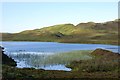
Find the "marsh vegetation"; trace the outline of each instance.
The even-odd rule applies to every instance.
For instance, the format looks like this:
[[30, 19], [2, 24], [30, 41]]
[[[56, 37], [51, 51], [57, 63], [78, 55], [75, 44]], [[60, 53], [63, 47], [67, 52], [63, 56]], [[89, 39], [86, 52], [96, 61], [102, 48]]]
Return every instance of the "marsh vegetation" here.
[[[3, 80], [5, 79], [6, 80], [10, 79], [17, 80], [25, 80], [27, 79], [42, 80], [40, 79], [45, 80], [50, 80], [48, 79], [54, 80], [61, 79], [65, 80], [74, 79], [86, 79], [84, 80], [101, 78], [104, 79], [112, 79], [114, 78], [115, 80], [119, 80], [120, 76], [119, 78], [119, 74], [120, 68], [119, 70], [120, 55], [116, 53], [114, 53], [110, 51], [101, 49], [96, 49], [98, 50], [92, 51], [92, 52], [88, 54], [89, 53], [84, 53], [84, 51], [82, 51], [82, 53], [78, 51], [72, 52], [70, 52], [72, 56], [73, 53], [77, 54], [76, 53], [80, 55], [78, 56], [85, 56], [87, 55], [92, 56], [92, 59], [88, 58], [88, 57], [81, 60], [79, 59], [80, 60], [75, 60], [66, 65], [68, 67], [72, 68], [72, 71], [52, 70], [37, 69], [33, 68], [18, 68], [10, 66], [4, 65], [2, 65], [3, 69]], [[69, 54], [67, 53], [63, 53], [63, 55]], [[100, 54], [98, 53], [102, 53], [102, 55]]]

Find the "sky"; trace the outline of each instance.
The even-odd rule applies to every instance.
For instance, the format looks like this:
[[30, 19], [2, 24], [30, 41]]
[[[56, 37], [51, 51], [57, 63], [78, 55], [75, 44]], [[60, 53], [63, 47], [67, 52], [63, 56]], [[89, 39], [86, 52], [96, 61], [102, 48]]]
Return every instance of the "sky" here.
[[0, 22], [2, 22], [1, 28], [0, 31], [1, 32], [15, 33], [20, 32], [24, 30], [28, 30], [37, 29], [44, 27], [50, 26], [58, 24], [72, 23], [72, 24], [76, 25], [83, 22], [90, 22], [88, 21], [97, 22], [104, 22], [114, 20], [118, 18], [118, 3], [116, 2], [4, 2], [3, 4], [2, 2], [2, 7], [0, 7], [2, 10], [2, 16], [0, 16], [1, 17]]

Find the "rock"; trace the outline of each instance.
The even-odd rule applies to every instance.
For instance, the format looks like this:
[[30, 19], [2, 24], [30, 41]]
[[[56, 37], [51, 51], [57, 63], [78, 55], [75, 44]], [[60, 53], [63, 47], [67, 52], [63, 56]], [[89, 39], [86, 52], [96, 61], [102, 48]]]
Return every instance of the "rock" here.
[[112, 51], [101, 49], [99, 48], [95, 50], [90, 54], [95, 55], [110, 55], [108, 56], [113, 55], [120, 55], [120, 54], [112, 52]]
[[10, 66], [17, 66], [16, 62], [10, 57], [9, 58], [6, 54], [5, 55], [3, 50], [4, 48], [0, 46], [0, 55], [2, 55], [2, 64], [4, 64]]
[[55, 34], [56, 37], [60, 37], [58, 38], [65, 36], [61, 33], [59, 32]]

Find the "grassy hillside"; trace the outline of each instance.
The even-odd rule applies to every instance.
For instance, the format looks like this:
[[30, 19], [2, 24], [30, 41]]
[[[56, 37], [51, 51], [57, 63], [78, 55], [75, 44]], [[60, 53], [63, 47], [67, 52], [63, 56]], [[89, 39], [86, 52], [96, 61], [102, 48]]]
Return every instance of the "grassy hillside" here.
[[111, 44], [118, 44], [118, 24], [120, 21], [120, 20], [114, 20], [116, 21], [111, 21], [103, 23], [97, 23], [91, 22], [85, 23], [81, 23], [75, 26], [76, 25], [70, 24], [64, 24], [56, 25], [48, 27], [40, 28], [42, 29], [29, 30], [23, 31], [19, 33], [9, 34], [11, 33], [2, 33], [3, 37], [2, 35], [2, 40], [5, 41], [48, 41], [65, 42], [82, 43], [94, 43]]

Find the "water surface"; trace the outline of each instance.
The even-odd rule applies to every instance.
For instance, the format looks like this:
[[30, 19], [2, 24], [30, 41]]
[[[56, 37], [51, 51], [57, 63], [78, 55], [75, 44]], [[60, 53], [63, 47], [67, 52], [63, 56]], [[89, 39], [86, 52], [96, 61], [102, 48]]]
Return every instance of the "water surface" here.
[[[114, 52], [118, 52], [118, 46], [110, 45], [94, 44], [77, 44], [65, 43], [49, 42], [2, 42], [2, 46], [6, 47], [5, 48], [5, 50], [6, 52], [4, 53], [11, 57], [17, 61], [17, 67], [21, 68], [26, 67], [33, 67], [38, 69], [41, 68], [48, 70], [64, 70], [68, 71], [72, 70], [70, 68], [66, 68], [65, 65], [69, 63], [69, 61], [67, 62], [63, 60], [62, 61], [62, 57], [67, 57], [68, 59], [69, 55], [68, 53], [68, 55], [60, 56], [56, 56], [56, 54], [63, 54], [64, 52], [68, 52], [78, 50], [95, 50], [96, 48], [100, 48], [110, 50]], [[83, 56], [84, 57], [89, 59], [91, 57], [84, 55]]]

